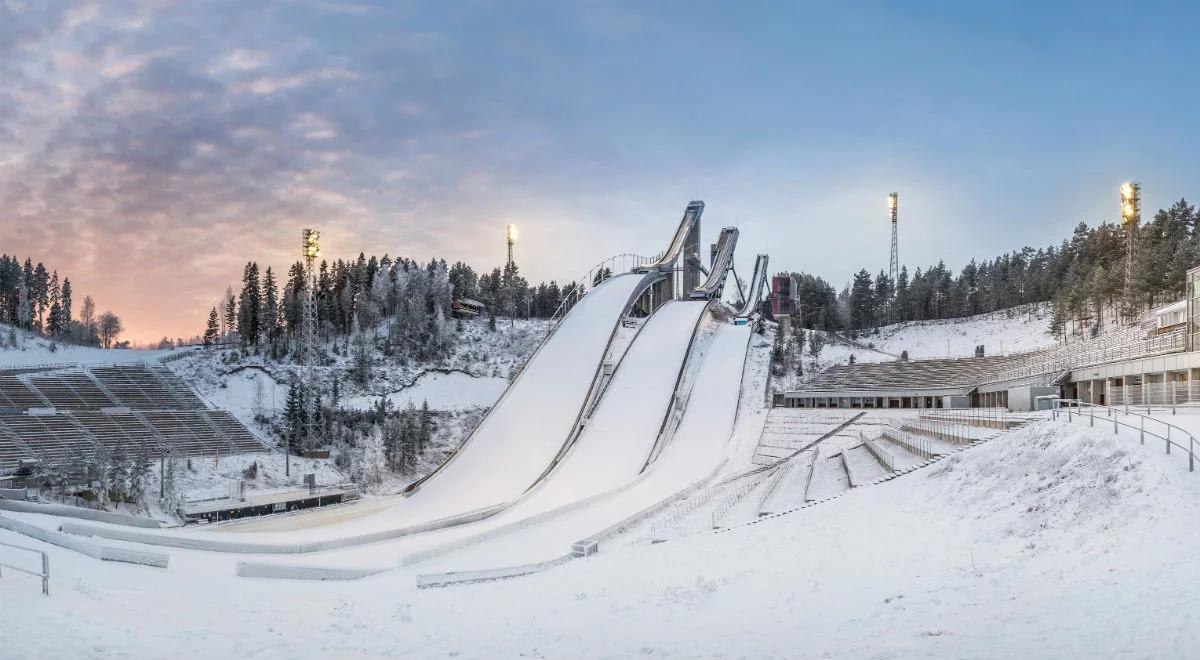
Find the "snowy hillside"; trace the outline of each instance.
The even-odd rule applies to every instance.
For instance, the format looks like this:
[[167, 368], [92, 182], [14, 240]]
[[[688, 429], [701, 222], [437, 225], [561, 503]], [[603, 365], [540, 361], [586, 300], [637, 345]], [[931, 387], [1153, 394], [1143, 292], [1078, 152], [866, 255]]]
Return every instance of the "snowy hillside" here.
[[177, 350], [108, 349], [80, 346], [56, 342], [28, 331], [5, 324], [0, 324], [0, 368], [50, 364], [68, 364], [93, 365], [156, 360], [166, 356], [177, 354]]
[[917, 321], [884, 326], [875, 331], [864, 333], [858, 338], [859, 342], [896, 356], [907, 349], [910, 359], [974, 356], [976, 346], [984, 345], [986, 355], [1002, 355], [1047, 348], [1056, 342], [1049, 332], [1050, 306], [1045, 304], [1020, 309], [1011, 309], [959, 319], [940, 321]]
[[[401, 407], [411, 402], [418, 407], [427, 400], [433, 410], [459, 410], [491, 406], [507, 384], [508, 379], [529, 356], [547, 331], [548, 325], [544, 320], [499, 321], [494, 332], [489, 330], [486, 320], [463, 321], [452, 352], [446, 359], [425, 363], [396, 360], [375, 349], [371, 354], [371, 379], [365, 386], [356, 385], [348, 376], [353, 358], [342, 340], [326, 343], [325, 352], [332, 357], [333, 363], [318, 369], [326, 383], [338, 380], [341, 406], [350, 409], [367, 409], [383, 396]], [[168, 365], [217, 407], [229, 410], [243, 422], [265, 431], [262, 419], [282, 409], [287, 398], [289, 380], [299, 367], [289, 362], [273, 362], [256, 355], [244, 356], [233, 350], [198, 351]]]

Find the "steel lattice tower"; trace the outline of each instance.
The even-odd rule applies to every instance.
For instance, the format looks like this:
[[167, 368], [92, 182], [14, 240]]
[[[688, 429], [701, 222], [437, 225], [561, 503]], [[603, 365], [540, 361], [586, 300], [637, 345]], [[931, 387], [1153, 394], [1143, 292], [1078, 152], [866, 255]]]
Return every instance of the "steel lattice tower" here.
[[317, 275], [315, 265], [316, 258], [319, 254], [319, 231], [311, 229], [303, 229], [303, 254], [305, 269], [304, 274], [306, 286], [302, 302], [300, 349], [300, 363], [305, 366], [314, 366], [316, 361], [317, 343], [317, 315], [315, 297], [315, 290], [317, 286]]
[[315, 433], [313, 422], [320, 398], [312, 391], [316, 381], [316, 366], [318, 359], [318, 339], [317, 335], [318, 319], [315, 294], [318, 282], [315, 264], [319, 253], [319, 231], [311, 229], [303, 229], [302, 243], [305, 271], [306, 289], [302, 298], [300, 348], [299, 355], [304, 374], [303, 403], [307, 418], [306, 429], [306, 444], [311, 444]]
[[515, 225], [509, 224], [506, 229], [506, 243], [507, 249], [506, 266], [512, 267], [514, 260], [514, 248], [516, 237]]
[[1141, 210], [1141, 188], [1139, 182], [1127, 182], [1121, 185], [1121, 213], [1126, 245], [1126, 254], [1124, 276], [1124, 294], [1126, 299], [1127, 313], [1132, 313], [1133, 301], [1133, 281], [1132, 270], [1135, 233], [1140, 224]]
[[899, 274], [898, 245], [898, 193], [894, 192], [888, 194], [888, 203], [891, 226], [891, 246], [889, 272], [894, 292], [898, 280]]

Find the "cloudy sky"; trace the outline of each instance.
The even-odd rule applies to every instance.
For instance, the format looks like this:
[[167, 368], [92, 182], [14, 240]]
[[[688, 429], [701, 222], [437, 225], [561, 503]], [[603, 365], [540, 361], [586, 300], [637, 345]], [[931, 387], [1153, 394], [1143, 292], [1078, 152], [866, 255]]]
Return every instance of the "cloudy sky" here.
[[743, 263], [765, 249], [776, 267], [817, 272], [840, 286], [854, 269], [887, 267], [886, 192], [901, 192], [901, 260], [913, 267], [944, 258], [952, 266], [1021, 246], [1059, 241], [1078, 222], [1116, 219], [1118, 183], [1139, 178], [1149, 209], [1200, 196], [1200, 12], [1194, 4], [671, 2], [79, 2], [0, 0], [0, 252], [31, 256], [70, 275], [78, 290], [123, 316], [133, 339], [197, 334], [209, 308], [249, 258], [283, 268], [294, 256], [303, 226], [322, 229], [327, 257], [386, 252], [424, 259], [437, 255], [487, 268], [502, 261], [504, 224], [520, 226], [519, 264], [530, 279], [570, 279], [611, 253], [660, 251], [688, 199], [705, 199], [707, 235], [730, 223], [742, 228]]

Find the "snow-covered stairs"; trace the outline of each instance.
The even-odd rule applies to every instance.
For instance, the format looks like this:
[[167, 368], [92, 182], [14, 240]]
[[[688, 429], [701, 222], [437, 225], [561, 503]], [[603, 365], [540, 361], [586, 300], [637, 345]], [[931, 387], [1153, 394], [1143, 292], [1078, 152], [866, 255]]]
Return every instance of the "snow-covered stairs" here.
[[[860, 488], [888, 481], [1004, 433], [1017, 426], [1017, 420], [1007, 420], [1002, 428], [980, 427], [954, 421], [905, 418], [861, 417], [845, 428], [839, 428], [848, 418], [823, 419], [813, 415], [808, 419], [794, 413], [776, 413], [776, 408], [769, 416], [752, 462], [762, 467], [716, 483], [684, 501], [652, 523], [655, 529], [653, 540], [660, 541], [713, 531], [722, 531], [817, 504]], [[800, 451], [820, 438], [819, 444]]]

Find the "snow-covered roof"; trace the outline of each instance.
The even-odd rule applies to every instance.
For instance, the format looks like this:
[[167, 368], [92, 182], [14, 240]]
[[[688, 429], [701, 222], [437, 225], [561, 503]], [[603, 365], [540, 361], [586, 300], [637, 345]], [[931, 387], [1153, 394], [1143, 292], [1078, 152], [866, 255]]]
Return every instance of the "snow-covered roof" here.
[[471, 299], [464, 298], [460, 298], [455, 301], [459, 304], [474, 307], [478, 307], [482, 308], [486, 306], [484, 303]]
[[1156, 309], [1153, 313], [1158, 316], [1178, 311], [1186, 310], [1187, 299], [1183, 299], [1169, 305]]

